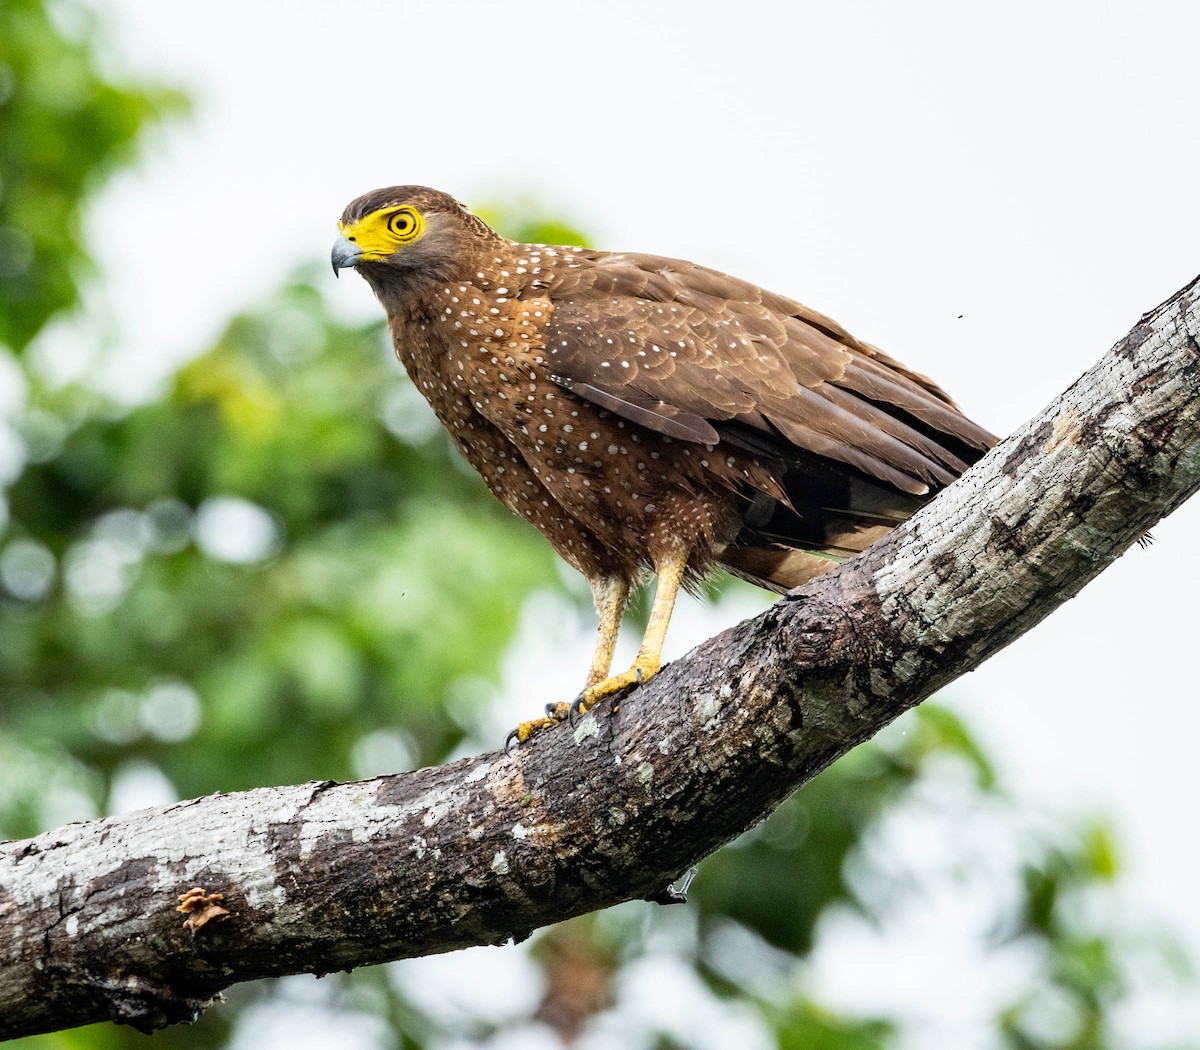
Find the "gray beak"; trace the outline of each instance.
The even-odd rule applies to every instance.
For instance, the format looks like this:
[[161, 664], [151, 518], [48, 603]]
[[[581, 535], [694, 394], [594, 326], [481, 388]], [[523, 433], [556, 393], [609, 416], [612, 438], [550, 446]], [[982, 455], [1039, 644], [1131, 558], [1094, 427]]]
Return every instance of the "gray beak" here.
[[338, 271], [342, 268], [354, 266], [363, 253], [359, 245], [349, 240], [343, 235], [339, 235], [332, 248], [331, 258], [334, 275], [338, 277]]

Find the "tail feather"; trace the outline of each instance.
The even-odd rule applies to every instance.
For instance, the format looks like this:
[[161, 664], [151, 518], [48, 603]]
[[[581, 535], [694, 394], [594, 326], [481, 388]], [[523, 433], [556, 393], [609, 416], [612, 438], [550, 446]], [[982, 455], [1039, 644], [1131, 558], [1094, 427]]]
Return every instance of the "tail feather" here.
[[730, 573], [758, 585], [781, 593], [798, 586], [868, 548], [914, 514], [931, 496], [916, 496], [844, 468], [807, 462], [798, 470], [784, 472], [780, 480], [784, 501], [759, 493], [747, 504], [742, 531], [718, 556], [718, 562]]
[[759, 546], [729, 546], [719, 557], [719, 564], [732, 574], [755, 585], [780, 593], [784, 593], [833, 568], [845, 558], [768, 544]]

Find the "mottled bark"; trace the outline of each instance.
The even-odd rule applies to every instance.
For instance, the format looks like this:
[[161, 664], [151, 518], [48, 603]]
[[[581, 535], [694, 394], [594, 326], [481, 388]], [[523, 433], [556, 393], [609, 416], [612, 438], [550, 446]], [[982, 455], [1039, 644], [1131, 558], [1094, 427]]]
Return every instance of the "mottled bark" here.
[[[60, 829], [31, 840], [0, 845], [0, 1037], [39, 1033], [108, 1017], [147, 1030], [194, 1017], [232, 982], [305, 971], [316, 973], [524, 937], [541, 925], [633, 898], [660, 896], [674, 877], [766, 814], [828, 763], [1025, 631], [1078, 590], [1200, 485], [1200, 279], [1152, 313], [1076, 384], [891, 537], [670, 666], [611, 715], [605, 706], [578, 725], [549, 731], [512, 756], [491, 753], [444, 766], [349, 784], [325, 782], [215, 796]], [[178, 899], [196, 886], [189, 913], [177, 912]]]

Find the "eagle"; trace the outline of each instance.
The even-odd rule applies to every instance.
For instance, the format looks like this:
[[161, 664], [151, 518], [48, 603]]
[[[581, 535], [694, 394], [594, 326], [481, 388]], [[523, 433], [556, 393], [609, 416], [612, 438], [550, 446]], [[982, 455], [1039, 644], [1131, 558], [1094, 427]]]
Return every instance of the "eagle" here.
[[[331, 255], [334, 272], [354, 266], [381, 302], [399, 360], [463, 455], [507, 508], [533, 525], [590, 584], [600, 622], [592, 662], [581, 694], [514, 728], [508, 742], [525, 743], [532, 735], [649, 679], [659, 670], [666, 632], [680, 586], [695, 589], [715, 567], [778, 593], [794, 588], [864, 549], [902, 522], [991, 448], [996, 438], [964, 415], [941, 387], [793, 299], [698, 264], [651, 255], [509, 241], [451, 196], [423, 186], [392, 186], [361, 195], [344, 209]], [[613, 675], [611, 665], [621, 620], [632, 592], [654, 575], [658, 583], [640, 650], [631, 667]]]

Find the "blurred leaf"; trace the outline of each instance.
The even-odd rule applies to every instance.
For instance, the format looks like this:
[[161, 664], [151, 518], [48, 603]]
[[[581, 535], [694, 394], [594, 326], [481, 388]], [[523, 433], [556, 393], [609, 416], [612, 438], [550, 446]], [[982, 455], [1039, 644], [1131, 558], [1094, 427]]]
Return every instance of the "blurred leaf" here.
[[1090, 822], [1082, 831], [1082, 840], [1083, 851], [1087, 861], [1087, 867], [1094, 877], [1101, 880], [1110, 881], [1116, 878], [1119, 872], [1119, 865], [1117, 848], [1109, 828], [1098, 822]]
[[[150, 124], [186, 109], [182, 95], [156, 86], [115, 84], [99, 73], [96, 53], [103, 45], [91, 12], [73, 3], [36, 0], [6, 0], [0, 7], [0, 289], [0, 344], [22, 351], [51, 317], [77, 304], [81, 280], [93, 268], [81, 235], [81, 216], [86, 203], [113, 171], [132, 160], [136, 142]], [[58, 27], [66, 21], [74, 28], [69, 36]]]
[[996, 776], [993, 766], [977, 742], [957, 716], [947, 708], [934, 705], [926, 704], [915, 709], [915, 727], [909, 741], [909, 747], [920, 753], [921, 757], [937, 752], [949, 753], [965, 760], [973, 773], [978, 787], [987, 792], [996, 787]]
[[533, 197], [516, 197], [487, 204], [473, 209], [482, 219], [504, 236], [512, 240], [525, 243], [589, 247], [588, 237], [577, 228], [565, 222], [558, 216], [545, 210], [543, 203]]
[[855, 1021], [839, 1017], [811, 1002], [803, 1001], [794, 1004], [787, 1013], [776, 1020], [779, 1050], [883, 1050], [891, 1044], [896, 1028], [889, 1023], [881, 1021]]

